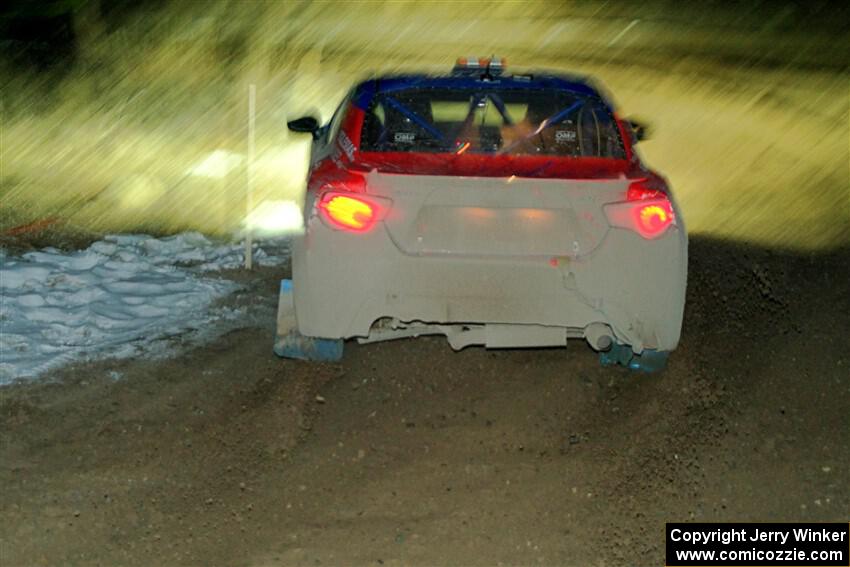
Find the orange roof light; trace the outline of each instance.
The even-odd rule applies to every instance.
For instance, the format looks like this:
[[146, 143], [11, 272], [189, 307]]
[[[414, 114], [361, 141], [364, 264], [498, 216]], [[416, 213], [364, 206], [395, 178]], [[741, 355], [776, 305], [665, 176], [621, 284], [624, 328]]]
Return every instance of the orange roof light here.
[[456, 61], [454, 72], [458, 74], [471, 74], [480, 72], [484, 72], [491, 75], [498, 75], [502, 73], [506, 66], [506, 59], [494, 56], [492, 57], [459, 57]]

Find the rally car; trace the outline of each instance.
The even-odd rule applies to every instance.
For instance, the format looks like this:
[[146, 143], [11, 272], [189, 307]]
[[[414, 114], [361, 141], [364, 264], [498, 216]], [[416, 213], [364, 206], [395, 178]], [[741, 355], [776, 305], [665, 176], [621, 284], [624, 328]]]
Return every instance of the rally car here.
[[314, 137], [305, 204], [305, 232], [292, 243], [292, 280], [282, 281], [275, 352], [282, 357], [316, 360], [339, 360], [346, 338], [364, 343], [433, 334], [445, 335], [454, 350], [477, 344], [487, 347], [565, 347], [569, 339], [582, 339], [601, 354], [602, 361], [647, 370], [661, 369], [680, 339], [687, 274], [687, 235], [676, 203], [665, 179], [645, 166], [633, 148], [643, 131], [621, 118], [590, 80], [552, 73], [507, 74], [502, 60], [460, 59], [454, 70], [441, 76], [423, 75], [390, 76], [362, 81], [344, 99], [327, 126], [310, 116], [288, 122], [291, 131], [311, 133]]

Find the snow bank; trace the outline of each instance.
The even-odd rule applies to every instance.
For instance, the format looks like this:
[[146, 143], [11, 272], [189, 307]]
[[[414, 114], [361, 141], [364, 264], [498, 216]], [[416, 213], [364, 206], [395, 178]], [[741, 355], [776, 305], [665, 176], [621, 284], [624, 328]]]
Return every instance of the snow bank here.
[[[93, 244], [86, 250], [69, 253], [48, 249], [13, 258], [0, 251], [0, 385], [19, 378], [34, 377], [49, 369], [68, 362], [100, 356], [122, 357], [155, 352], [156, 348], [150, 341], [197, 329], [217, 320], [235, 317], [232, 310], [211, 307], [212, 302], [236, 289], [237, 285], [228, 280], [208, 276], [204, 272], [239, 267], [243, 262], [244, 245], [219, 245], [196, 233], [158, 239], [142, 235], [113, 235]], [[271, 265], [285, 262], [285, 250], [278, 256], [271, 256], [255, 245], [255, 264]]]

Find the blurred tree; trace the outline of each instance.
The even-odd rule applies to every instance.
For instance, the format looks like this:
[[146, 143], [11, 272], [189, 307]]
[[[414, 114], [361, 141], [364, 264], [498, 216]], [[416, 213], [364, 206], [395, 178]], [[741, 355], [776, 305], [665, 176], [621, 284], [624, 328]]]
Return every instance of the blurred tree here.
[[15, 67], [26, 67], [42, 70], [72, 64], [77, 54], [77, 38], [74, 26], [74, 14], [89, 0], [47, 0], [39, 2], [28, 2], [20, 0], [14, 0], [0, 4], [0, 56]]
[[[153, 13], [165, 7], [169, 4], [168, 0], [101, 0], [98, 2], [94, 2], [98, 7], [98, 13], [101, 20], [107, 31], [111, 33], [124, 26], [141, 16]], [[199, 13], [204, 11], [202, 2], [195, 5]]]

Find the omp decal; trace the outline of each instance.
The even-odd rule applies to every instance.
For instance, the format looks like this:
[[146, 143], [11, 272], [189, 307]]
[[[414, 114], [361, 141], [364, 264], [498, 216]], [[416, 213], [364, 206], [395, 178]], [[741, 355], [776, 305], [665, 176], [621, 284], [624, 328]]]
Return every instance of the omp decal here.
[[394, 134], [394, 141], [397, 143], [413, 143], [415, 140], [415, 134], [407, 132], [398, 132]]
[[557, 143], [561, 143], [576, 142], [576, 132], [571, 130], [556, 130], [555, 135], [555, 139]]

